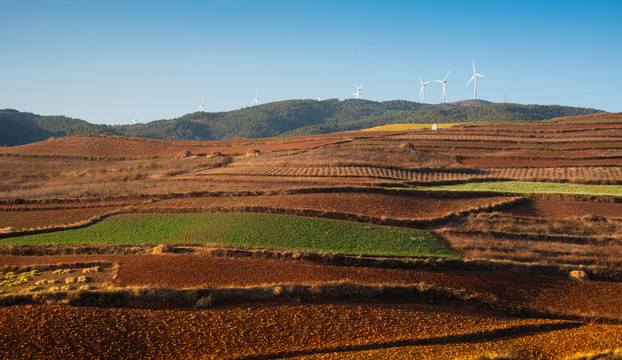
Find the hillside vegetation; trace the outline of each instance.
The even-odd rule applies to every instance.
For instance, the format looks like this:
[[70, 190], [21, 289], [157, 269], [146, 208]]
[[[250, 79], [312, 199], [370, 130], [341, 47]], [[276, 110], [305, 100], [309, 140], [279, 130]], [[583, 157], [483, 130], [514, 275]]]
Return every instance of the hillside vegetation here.
[[196, 112], [174, 119], [153, 121], [143, 124], [117, 126], [95, 125], [82, 120], [59, 116], [42, 116], [8, 109], [0, 110], [0, 125], [3, 130], [0, 140], [0, 145], [13, 146], [44, 140], [53, 136], [106, 134], [170, 140], [219, 140], [239, 138], [262, 138], [280, 136], [294, 136], [320, 134], [357, 130], [396, 123], [427, 124], [435, 122], [439, 124], [482, 121], [531, 121], [549, 119], [557, 117], [593, 114], [599, 111], [594, 109], [559, 106], [504, 104], [491, 104], [471, 106], [444, 104], [436, 105], [398, 100], [382, 102], [350, 99], [342, 101], [331, 99], [323, 101], [305, 100], [289, 100], [265, 104], [233, 111], [216, 113]]

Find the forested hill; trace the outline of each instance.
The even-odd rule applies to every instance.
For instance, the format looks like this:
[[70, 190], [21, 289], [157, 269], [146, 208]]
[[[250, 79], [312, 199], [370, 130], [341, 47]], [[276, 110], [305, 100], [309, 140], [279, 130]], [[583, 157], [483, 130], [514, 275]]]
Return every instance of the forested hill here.
[[118, 134], [111, 128], [107, 126], [91, 124], [86, 121], [62, 116], [43, 116], [11, 109], [0, 109], [0, 145], [11, 146], [19, 145], [48, 139], [50, 137], [55, 137], [71, 135]]
[[434, 105], [400, 100], [381, 102], [351, 99], [341, 101], [330, 99], [325, 101], [307, 100], [289, 100], [264, 104], [233, 111], [216, 113], [202, 112], [191, 113], [175, 119], [153, 121], [143, 124], [117, 126], [95, 125], [82, 120], [59, 116], [42, 116], [8, 109], [0, 110], [0, 145], [13, 146], [46, 139], [53, 136], [108, 134], [138, 137], [177, 140], [212, 140], [231, 139], [240, 137], [255, 138], [317, 134], [361, 129], [375, 126], [398, 123], [446, 123], [472, 121], [530, 120], [540, 120], [563, 116], [585, 115], [600, 112], [594, 109], [559, 106], [504, 104], [490, 104], [471, 106], [448, 104]]
[[201, 140], [210, 140], [231, 139], [239, 137], [254, 138], [274, 137], [303, 127], [328, 125], [330, 133], [330, 127], [335, 125], [373, 118], [385, 118], [389, 119], [407, 116], [422, 110], [439, 108], [442, 106], [403, 101], [377, 102], [351, 99], [343, 101], [330, 99], [322, 101], [308, 100], [290, 100], [275, 102], [228, 112], [213, 113], [199, 112], [188, 114], [176, 119], [156, 121], [141, 125], [131, 125], [115, 127], [116, 130], [128, 136], [168, 139]]

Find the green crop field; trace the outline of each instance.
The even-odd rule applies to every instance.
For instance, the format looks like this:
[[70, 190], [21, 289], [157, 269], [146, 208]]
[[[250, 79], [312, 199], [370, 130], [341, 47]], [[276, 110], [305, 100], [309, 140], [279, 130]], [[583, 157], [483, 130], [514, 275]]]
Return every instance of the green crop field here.
[[419, 190], [465, 191], [480, 191], [489, 192], [512, 193], [530, 194], [543, 193], [568, 194], [593, 195], [597, 195], [622, 196], [622, 185], [591, 185], [560, 183], [538, 182], [504, 181], [493, 182], [479, 182], [440, 186], [428, 187], [418, 187], [412, 189]]
[[114, 216], [104, 221], [85, 228], [18, 237], [14, 237], [0, 240], [1, 244], [118, 244], [177, 243], [210, 243], [274, 248], [349, 253], [415, 255], [451, 257], [455, 255], [442, 241], [432, 234], [419, 230], [352, 222], [282, 215], [247, 213], [219, 213], [217, 214], [131, 214]]

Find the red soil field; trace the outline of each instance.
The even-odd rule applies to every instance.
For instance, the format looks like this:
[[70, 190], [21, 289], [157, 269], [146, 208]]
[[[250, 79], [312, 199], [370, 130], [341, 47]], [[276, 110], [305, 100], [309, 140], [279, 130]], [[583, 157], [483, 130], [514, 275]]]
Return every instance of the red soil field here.
[[463, 289], [470, 293], [491, 297], [508, 304], [564, 313], [622, 317], [622, 283], [593, 281], [584, 283], [558, 278], [475, 271], [436, 272], [315, 265], [260, 259], [247, 259], [221, 258], [201, 255], [97, 255], [35, 256], [27, 257], [0, 255], [0, 265], [52, 264], [66, 262], [109, 261], [119, 263], [117, 286], [154, 286], [180, 288], [203, 286], [246, 286], [279, 283], [309, 283], [341, 281], [370, 284], [400, 284], [405, 285], [423, 283], [456, 289]]
[[38, 227], [43, 227], [53, 225], [62, 225], [86, 220], [94, 216], [101, 215], [121, 208], [118, 207], [102, 207], [98, 208], [92, 207], [93, 208], [71, 209], [45, 210], [17, 211], [0, 211], [0, 228], [10, 227], [17, 229], [28, 229]]
[[535, 199], [527, 203], [503, 211], [515, 216], [528, 217], [539, 217], [543, 218], [556, 219], [572, 217], [580, 217], [588, 215], [595, 215], [605, 217], [622, 217], [622, 203], [595, 202], [591, 201], [559, 200], [539, 199]]
[[266, 152], [278, 150], [307, 149], [342, 141], [355, 137], [360, 138], [378, 136], [378, 133], [353, 132], [334, 134], [272, 139], [246, 139], [227, 141], [197, 142], [160, 140], [154, 139], [128, 138], [113, 136], [80, 136], [57, 138], [5, 149], [5, 153], [25, 154], [88, 156], [125, 157], [158, 156], [177, 156], [181, 151], [188, 150], [195, 154], [205, 153], [209, 154], [216, 151], [226, 154], [233, 152], [243, 154], [251, 148]]
[[[496, 354], [501, 355], [508, 354], [519, 359], [560, 359], [575, 358], [578, 354], [593, 353], [597, 350], [604, 351], [619, 348], [622, 344], [622, 325], [585, 324], [577, 328], [548, 331], [533, 334], [513, 336], [482, 341], [455, 343], [450, 345], [414, 346], [394, 347], [370, 351], [350, 352], [322, 356], [321, 359], [349, 359], [353, 360], [368, 359], [476, 359], [485, 354]], [[306, 359], [320, 359], [319, 355], [303, 358]]]
[[392, 139], [415, 140], [457, 141], [464, 143], [469, 142], [492, 142], [533, 143], [545, 144], [566, 143], [580, 143], [601, 141], [605, 142], [616, 143], [622, 141], [622, 138], [616, 137], [614, 133], [610, 136], [597, 136], [595, 135], [583, 137], [575, 135], [567, 135], [555, 137], [539, 137], [519, 136], [508, 134], [489, 134], [485, 132], [475, 132], [472, 134], [455, 131], [447, 131], [438, 133], [422, 132], [398, 135]]
[[513, 157], [489, 156], [491, 157], [466, 157], [460, 158], [459, 163], [465, 166], [472, 167], [523, 167], [527, 166], [542, 167], [571, 166], [593, 166], [614, 165], [618, 166], [622, 165], [622, 158], [618, 159], [612, 159], [608, 158], [600, 159], [564, 159], [528, 158], [524, 159]]
[[225, 174], [238, 175], [283, 176], [352, 177], [364, 177], [369, 178], [373, 177], [387, 179], [423, 182], [445, 181], [493, 178], [500, 178], [525, 181], [548, 180], [586, 182], [593, 181], [619, 181], [622, 177], [622, 167], [555, 167], [533, 168], [492, 168], [486, 169], [479, 173], [474, 174], [432, 169], [423, 172], [371, 166], [339, 167], [240, 167], [233, 166], [224, 168], [211, 169], [203, 171], [198, 175], [221, 175]]
[[270, 196], [186, 198], [164, 200], [141, 206], [140, 209], [197, 209], [220, 206], [225, 207], [261, 206], [286, 209], [308, 209], [322, 211], [342, 212], [352, 214], [403, 219], [414, 219], [439, 217], [448, 213], [457, 212], [476, 207], [507, 201], [510, 197], [487, 197], [462, 199], [442, 198], [434, 198], [422, 196], [411, 196], [387, 194], [359, 193], [317, 193], [311, 194], [276, 195]]
[[599, 150], [595, 149], [577, 150], [564, 150], [566, 151], [555, 150], [511, 149], [512, 150], [504, 149], [493, 150], [483, 148], [475, 149], [465, 149], [453, 150], [447, 153], [453, 156], [463, 156], [467, 157], [471, 156], [504, 157], [540, 158], [573, 159], [579, 159], [600, 157], [607, 156], [622, 156], [622, 151], [619, 149], [613, 149]]
[[[433, 339], [450, 348], [455, 344], [449, 336], [460, 336], [470, 346], [476, 345], [468, 340], [472, 336], [496, 329], [515, 328], [518, 334], [531, 337], [539, 325], [560, 326], [581, 326], [561, 321], [508, 318], [474, 313], [467, 311], [460, 313], [430, 305], [352, 304], [333, 304], [277, 305], [229, 306], [206, 310], [188, 310], [184, 311], [92, 308], [73, 308], [58, 306], [17, 306], [0, 308], [0, 353], [5, 358], [56, 359], [91, 358], [113, 358], [136, 359], [152, 358], [227, 359], [257, 356], [294, 354], [298, 351], [320, 355], [328, 353], [337, 356], [342, 352], [359, 347], [392, 351], [419, 340]], [[621, 338], [605, 328], [595, 333], [610, 344], [620, 343]], [[538, 345], [553, 350], [542, 341]], [[496, 339], [492, 332], [488, 337]]]

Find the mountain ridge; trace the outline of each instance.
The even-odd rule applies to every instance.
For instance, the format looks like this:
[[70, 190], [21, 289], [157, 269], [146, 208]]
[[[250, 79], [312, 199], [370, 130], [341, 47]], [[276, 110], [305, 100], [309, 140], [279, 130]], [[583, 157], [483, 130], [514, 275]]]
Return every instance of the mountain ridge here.
[[507, 121], [522, 120], [543, 120], [556, 117], [594, 114], [602, 111], [594, 109], [552, 105], [530, 105], [493, 103], [482, 100], [467, 100], [445, 104], [426, 104], [401, 100], [377, 102], [368, 100], [348, 99], [341, 101], [334, 99], [320, 100], [285, 100], [224, 112], [194, 112], [172, 119], [166, 119], [131, 125], [105, 125], [91, 124], [84, 120], [60, 116], [45, 116], [9, 109], [0, 110], [0, 129], [4, 129], [0, 137], [0, 145], [11, 146], [21, 145], [54, 137], [73, 135], [96, 135], [103, 134], [169, 140], [194, 140], [198, 141], [221, 140], [240, 138], [258, 138], [308, 135], [357, 130], [383, 125], [399, 123], [447, 123], [503, 120]]

